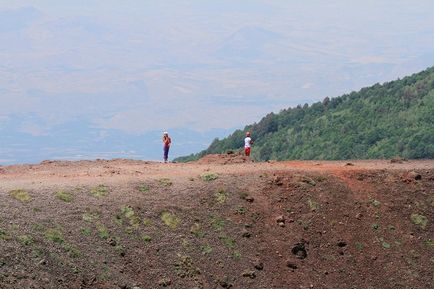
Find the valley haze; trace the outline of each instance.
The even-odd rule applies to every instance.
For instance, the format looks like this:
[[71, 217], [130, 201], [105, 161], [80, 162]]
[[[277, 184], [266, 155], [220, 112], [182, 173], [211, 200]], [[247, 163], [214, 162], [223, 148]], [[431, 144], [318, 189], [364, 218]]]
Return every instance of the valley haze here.
[[161, 133], [167, 129], [174, 140], [170, 158], [197, 152], [207, 147], [214, 138], [226, 136], [236, 129], [259, 120], [267, 113], [344, 94], [378, 82], [390, 81], [422, 70], [434, 64], [433, 1], [342, 1], [338, 0], [301, 2], [276, 0], [228, 1], [85, 1], [18, 1], [1, 1], [0, 9], [0, 165], [19, 163], [35, 163], [47, 159], [69, 160], [123, 157], [137, 159], [161, 160]]

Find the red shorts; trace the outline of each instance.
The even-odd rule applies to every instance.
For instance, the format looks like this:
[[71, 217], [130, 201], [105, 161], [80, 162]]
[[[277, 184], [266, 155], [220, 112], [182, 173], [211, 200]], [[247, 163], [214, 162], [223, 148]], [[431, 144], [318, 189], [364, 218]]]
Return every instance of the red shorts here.
[[245, 147], [244, 152], [245, 150], [245, 155], [247, 156], [251, 156], [250, 155], [251, 148], [249, 147]]

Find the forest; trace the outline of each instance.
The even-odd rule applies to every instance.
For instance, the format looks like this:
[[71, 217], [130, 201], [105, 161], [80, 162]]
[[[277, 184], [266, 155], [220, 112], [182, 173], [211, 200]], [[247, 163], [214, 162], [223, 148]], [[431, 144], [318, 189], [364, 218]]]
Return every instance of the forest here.
[[434, 158], [434, 66], [419, 73], [400, 79], [382, 84], [378, 84], [334, 98], [327, 97], [322, 101], [311, 104], [300, 105], [282, 110], [278, 113], [269, 113], [258, 122], [247, 126], [242, 130], [237, 130], [224, 139], [215, 139], [208, 148], [198, 153], [175, 159], [175, 161], [184, 162], [198, 159], [208, 154], [224, 153], [230, 151], [237, 151], [243, 148], [245, 131], [250, 131], [255, 142], [252, 151], [252, 158], [257, 161], [278, 160], [332, 160], [355, 159], [384, 159], [398, 157], [411, 159]]

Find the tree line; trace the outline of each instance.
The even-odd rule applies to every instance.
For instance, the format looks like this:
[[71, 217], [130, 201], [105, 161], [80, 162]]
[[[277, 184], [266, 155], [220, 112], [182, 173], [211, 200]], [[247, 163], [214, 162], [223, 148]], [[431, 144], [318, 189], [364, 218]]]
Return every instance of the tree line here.
[[243, 140], [246, 131], [251, 131], [255, 144], [251, 156], [256, 160], [264, 161], [271, 160], [310, 160], [372, 159], [400, 157], [413, 159], [428, 158], [434, 158], [434, 66], [419, 73], [394, 81], [374, 85], [339, 97], [331, 98], [327, 97], [322, 101], [314, 103], [310, 105], [306, 104], [282, 110], [278, 113], [269, 113], [258, 122], [247, 126], [242, 130], [237, 130], [224, 139], [215, 139], [206, 150], [186, 157], [179, 157], [176, 161], [184, 162], [198, 159], [207, 154], [224, 153], [230, 150], [239, 150], [243, 145]]

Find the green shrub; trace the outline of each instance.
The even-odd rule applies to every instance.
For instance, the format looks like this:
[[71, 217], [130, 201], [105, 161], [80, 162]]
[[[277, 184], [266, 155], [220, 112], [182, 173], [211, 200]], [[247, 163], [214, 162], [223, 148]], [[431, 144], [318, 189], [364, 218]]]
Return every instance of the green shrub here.
[[161, 215], [161, 219], [165, 225], [166, 225], [172, 229], [174, 229], [179, 225], [180, 221], [180, 220], [176, 215], [169, 212], [163, 212]]
[[70, 193], [62, 191], [58, 191], [60, 192], [56, 192], [55, 195], [58, 199], [63, 201], [66, 202], [72, 202], [73, 198], [73, 195]]
[[31, 197], [27, 191], [20, 189], [16, 190], [13, 190], [9, 192], [10, 195], [17, 200], [18, 200], [24, 203], [26, 202], [30, 202], [31, 201]]
[[205, 173], [201, 175], [201, 179], [204, 181], [212, 181], [218, 179], [218, 174], [212, 173]]
[[109, 191], [108, 192], [108, 187], [104, 185], [99, 185], [96, 187], [92, 188], [90, 192], [92, 196], [97, 197], [102, 197], [107, 196]]
[[418, 225], [423, 229], [425, 229], [428, 223], [428, 219], [424, 215], [413, 213], [410, 218], [412, 222], [416, 225]]

